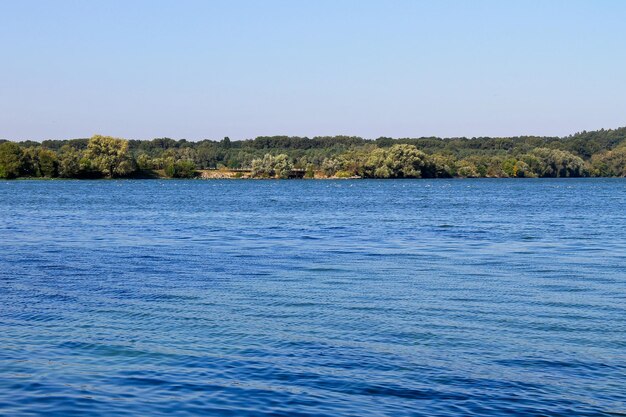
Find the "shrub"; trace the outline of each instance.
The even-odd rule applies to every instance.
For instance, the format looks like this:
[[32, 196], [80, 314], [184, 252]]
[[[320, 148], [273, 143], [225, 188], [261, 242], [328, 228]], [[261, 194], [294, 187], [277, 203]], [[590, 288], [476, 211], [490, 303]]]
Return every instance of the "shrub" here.
[[195, 169], [195, 164], [191, 161], [178, 161], [174, 162], [171, 162], [166, 165], [165, 170], [166, 175], [171, 178], [193, 178], [197, 176], [197, 172]]

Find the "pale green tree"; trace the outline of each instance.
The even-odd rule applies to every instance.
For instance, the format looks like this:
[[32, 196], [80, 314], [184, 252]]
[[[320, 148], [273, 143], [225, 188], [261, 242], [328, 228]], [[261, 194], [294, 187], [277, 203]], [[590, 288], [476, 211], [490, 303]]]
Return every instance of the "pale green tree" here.
[[428, 164], [426, 154], [418, 149], [414, 145], [402, 144], [393, 145], [389, 150], [385, 162], [391, 172], [391, 177], [402, 178], [422, 178], [422, 169]]
[[271, 178], [275, 176], [274, 167], [274, 157], [270, 154], [266, 154], [261, 158], [257, 158], [252, 160], [251, 165], [252, 172], [251, 173], [252, 176], [258, 178]]
[[284, 179], [289, 178], [293, 168], [293, 164], [291, 162], [289, 158], [286, 154], [279, 154], [274, 158], [274, 162], [273, 166], [274, 174], [276, 177]]
[[134, 169], [134, 165], [130, 159], [128, 151], [128, 141], [123, 139], [106, 136], [94, 135], [89, 141], [85, 155], [87, 159], [91, 162], [92, 166], [106, 176], [112, 178], [118, 176], [123, 176], [132, 173]]
[[340, 169], [341, 171], [341, 163], [338, 159], [334, 158], [325, 158], [322, 163], [321, 166], [322, 170], [327, 177], [329, 177], [334, 176]]
[[613, 176], [626, 177], [626, 145], [609, 151], [605, 151], [592, 156], [592, 165], [596, 175], [607, 176]]
[[396, 144], [387, 149], [383, 148], [377, 148], [370, 152], [369, 156], [366, 161], [363, 171], [364, 175], [368, 177], [383, 178], [421, 178], [423, 169], [428, 168], [429, 172], [433, 170], [432, 163], [428, 158], [426, 154], [418, 149], [414, 145], [404, 144]]
[[471, 162], [466, 160], [461, 160], [458, 164], [456, 171], [457, 171], [457, 175], [461, 177], [472, 178], [480, 177], [480, 174], [475, 164]]

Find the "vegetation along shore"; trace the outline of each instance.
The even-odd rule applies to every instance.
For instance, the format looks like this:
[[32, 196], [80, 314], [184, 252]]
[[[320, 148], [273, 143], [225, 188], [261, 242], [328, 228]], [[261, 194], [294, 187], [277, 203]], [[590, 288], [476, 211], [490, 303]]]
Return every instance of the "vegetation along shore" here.
[[89, 139], [30, 141], [14, 142], [0, 139], [0, 178], [76, 178], [85, 179], [108, 178], [378, 178], [529, 177], [626, 177], [626, 126], [624, 128], [577, 133], [566, 137], [544, 137], [528, 136], [497, 138], [444, 138], [430, 137], [395, 139], [383, 137], [373, 140], [347, 136], [317, 137], [313, 138], [278, 136], [232, 141], [227, 138], [219, 141], [205, 140], [195, 142], [162, 138], [144, 141], [123, 139], [97, 135]]

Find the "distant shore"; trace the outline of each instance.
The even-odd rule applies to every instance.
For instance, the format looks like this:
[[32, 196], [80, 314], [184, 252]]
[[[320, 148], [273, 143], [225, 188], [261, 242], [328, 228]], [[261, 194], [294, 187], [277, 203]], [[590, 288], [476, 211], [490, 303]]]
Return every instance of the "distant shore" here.
[[555, 179], [626, 179], [626, 177], [605, 176], [563, 177], [459, 177], [433, 178], [371, 178], [359, 176], [325, 176], [321, 173], [317, 174], [312, 177], [292, 176], [287, 178], [269, 177], [255, 177], [248, 173], [241, 173], [241, 170], [198, 170], [197, 175], [183, 178], [176, 178], [170, 177], [159, 171], [143, 172], [139, 172], [132, 176], [108, 178], [104, 177], [84, 178], [40, 177], [19, 177], [8, 180], [0, 178], [0, 181], [86, 181], [117, 181], [122, 180], [126, 181], [141, 180], [196, 180], [203, 181], [226, 180], [231, 180], [235, 181], [240, 180], [271, 180], [290, 181], [294, 180], [307, 181], [353, 180], [375, 180], [379, 181], [392, 180], [465, 180], [469, 179], [488, 180], [511, 180], [528, 179], [537, 181]]
[[87, 139], [12, 142], [0, 139], [0, 178], [10, 179], [27, 177], [91, 179], [104, 178], [192, 178], [213, 179], [268, 178], [287, 179], [354, 179], [361, 178], [384, 179], [423, 178], [550, 178], [573, 177], [626, 177], [626, 128], [584, 132], [560, 138], [527, 136], [507, 138], [436, 138], [428, 137], [395, 139], [382, 137], [374, 140], [343, 136], [307, 138], [278, 136], [236, 141], [225, 138], [220, 141], [205, 140], [197, 142], [159, 138], [148, 141], [133, 140], [97, 135]]

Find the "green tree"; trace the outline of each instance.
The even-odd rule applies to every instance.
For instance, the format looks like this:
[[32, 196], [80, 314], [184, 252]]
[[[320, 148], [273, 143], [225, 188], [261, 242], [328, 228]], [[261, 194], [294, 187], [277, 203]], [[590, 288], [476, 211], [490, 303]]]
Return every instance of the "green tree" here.
[[305, 167], [305, 171], [304, 178], [308, 178], [311, 179], [315, 177], [315, 165], [311, 163], [307, 163]]
[[596, 175], [605, 176], [613, 176], [626, 177], [626, 146], [623, 146], [610, 151], [606, 151], [593, 155], [591, 160], [592, 166], [596, 172]]
[[85, 157], [91, 162], [92, 166], [106, 176], [112, 178], [118, 176], [124, 176], [130, 174], [135, 170], [128, 151], [128, 141], [121, 139], [107, 136], [95, 135], [89, 141]]
[[153, 161], [147, 154], [143, 153], [141, 153], [136, 158], [138, 169], [142, 170], [146, 170], [155, 169], [155, 165]]
[[70, 145], [65, 145], [60, 149], [59, 162], [59, 176], [66, 178], [76, 178], [80, 176], [82, 171], [81, 166], [82, 153]]
[[220, 143], [221, 147], [228, 149], [231, 148], [231, 141], [229, 137], [224, 137], [222, 141]]
[[274, 159], [273, 169], [275, 176], [282, 179], [286, 179], [290, 176], [293, 169], [293, 165], [289, 158], [286, 154], [278, 154]]
[[422, 178], [422, 170], [426, 168], [432, 172], [432, 163], [428, 159], [426, 154], [412, 145], [404, 144], [397, 144], [387, 148], [376, 148], [370, 154], [366, 162], [364, 172], [365, 176], [377, 178]]
[[22, 150], [22, 164], [21, 171], [20, 175], [26, 177], [41, 177], [42, 175], [39, 169], [38, 152], [38, 148], [34, 146], [30, 146]]
[[514, 176], [517, 177], [533, 177], [535, 176], [526, 162], [522, 161], [518, 161], [515, 163], [514, 170]]
[[253, 159], [251, 163], [252, 171], [251, 176], [257, 178], [280, 178], [284, 179], [289, 178], [293, 169], [293, 165], [287, 154], [280, 154], [276, 156], [270, 154], [266, 154], [261, 158]]
[[450, 178], [456, 175], [456, 171], [455, 162], [454, 158], [449, 156], [437, 155], [432, 155], [430, 158], [429, 170], [429, 174], [424, 176], [438, 178]]
[[540, 148], [536, 148], [530, 154], [523, 158], [533, 172], [540, 177], [577, 177], [584, 176], [586, 173], [584, 161], [580, 157], [576, 156], [569, 152], [556, 149]]
[[386, 158], [385, 164], [389, 167], [393, 177], [400, 178], [422, 178], [422, 169], [428, 165], [427, 157], [425, 153], [419, 150], [414, 145], [398, 144], [389, 148]]
[[193, 178], [197, 176], [197, 172], [195, 169], [195, 165], [192, 161], [186, 160], [181, 161], [171, 161], [166, 165], [165, 170], [166, 175], [172, 178]]
[[377, 148], [372, 151], [364, 164], [363, 173], [365, 177], [374, 178], [388, 178], [392, 177], [392, 173], [390, 168], [387, 164], [387, 149]]
[[42, 176], [49, 178], [53, 178], [58, 176], [59, 172], [59, 163], [58, 158], [56, 153], [51, 150], [47, 149], [39, 149], [38, 156], [39, 171]]
[[11, 142], [5, 142], [0, 145], [0, 178], [4, 178], [8, 179], [15, 178], [21, 175], [23, 162], [23, 151], [18, 144]]
[[251, 173], [252, 177], [259, 178], [270, 178], [274, 177], [275, 173], [274, 168], [274, 157], [270, 154], [266, 154], [261, 158], [257, 158], [252, 160], [251, 165], [252, 172]]
[[468, 178], [476, 178], [481, 176], [475, 164], [468, 160], [463, 160], [459, 162], [456, 170], [458, 176]]
[[518, 161], [514, 158], [509, 158], [505, 160], [504, 160], [502, 164], [502, 169], [507, 176], [512, 177], [516, 177], [516, 165]]
[[326, 176], [329, 177], [334, 176], [340, 169], [341, 171], [341, 162], [335, 158], [325, 158], [323, 162], [322, 163], [321, 168]]

